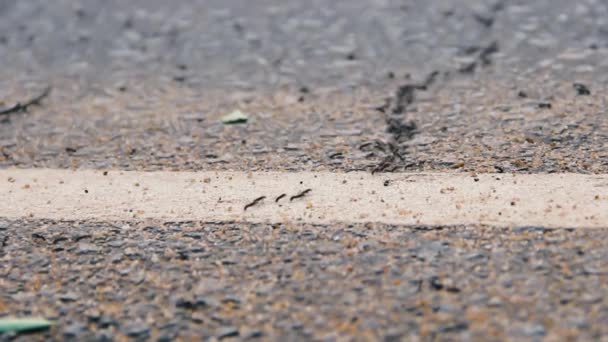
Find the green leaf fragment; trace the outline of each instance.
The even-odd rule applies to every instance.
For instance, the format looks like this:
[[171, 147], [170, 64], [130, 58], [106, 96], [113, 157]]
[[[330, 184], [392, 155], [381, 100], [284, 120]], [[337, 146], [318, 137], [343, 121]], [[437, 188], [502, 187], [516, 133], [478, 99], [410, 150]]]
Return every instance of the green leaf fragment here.
[[46, 329], [53, 325], [53, 322], [50, 321], [43, 318], [36, 318], [32, 317], [30, 318], [8, 318], [0, 319], [0, 333], [11, 332], [22, 332], [38, 330]]
[[221, 121], [225, 124], [234, 124], [243, 123], [247, 122], [248, 118], [248, 116], [244, 113], [239, 110], [236, 110], [222, 117]]

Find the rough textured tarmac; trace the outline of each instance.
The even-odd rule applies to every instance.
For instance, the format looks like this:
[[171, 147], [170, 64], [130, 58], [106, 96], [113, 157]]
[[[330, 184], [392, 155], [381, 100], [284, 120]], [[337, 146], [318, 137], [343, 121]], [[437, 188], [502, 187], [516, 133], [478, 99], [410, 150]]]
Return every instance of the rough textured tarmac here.
[[[375, 0], [323, 1], [247, 0], [169, 1], [9, 0], [0, 3], [0, 113], [38, 95], [50, 83], [51, 95], [21, 112], [0, 114], [0, 166], [153, 170], [308, 170], [404, 172], [423, 170], [456, 170], [480, 172], [608, 172], [608, 119], [605, 99], [608, 62], [608, 4], [595, 0], [477, 1]], [[608, 337], [607, 230], [546, 230], [541, 227], [518, 228], [460, 227], [426, 230], [400, 226], [315, 226], [152, 223], [140, 226], [124, 223], [13, 221], [0, 223], [0, 316], [35, 313], [60, 320], [50, 332], [15, 339], [94, 340], [197, 338], [321, 339], [454, 340], [600, 340]], [[218, 118], [238, 107], [252, 116], [246, 125], [224, 126]]]
[[[0, 55], [3, 65], [0, 96], [6, 108], [35, 95], [50, 82], [55, 88], [43, 108], [32, 107], [28, 115], [11, 114], [0, 127], [0, 165], [137, 169], [346, 170], [370, 169], [386, 157], [381, 151], [358, 148], [373, 139], [396, 140], [407, 160], [393, 165], [400, 170], [434, 170], [457, 169], [481, 171], [550, 172], [608, 172], [608, 117], [605, 111], [608, 46], [604, 43], [607, 5], [596, 1], [499, 1], [340, 1], [336, 2], [262, 1], [183, 1], [176, 5], [161, 1], [98, 2], [64, 0], [49, 6], [46, 1], [5, 1], [0, 9]], [[237, 107], [252, 115], [248, 125], [225, 127], [217, 119]], [[417, 86], [433, 72], [438, 73], [424, 90]], [[587, 87], [589, 95], [572, 85], [578, 81]]]
[[381, 339], [388, 340], [520, 340], [563, 339], [598, 340], [607, 334], [608, 306], [606, 287], [608, 249], [604, 230], [547, 230], [537, 227], [510, 229], [475, 227], [444, 227], [430, 230], [379, 225], [261, 225], [149, 223], [145, 224], [77, 222], [13, 221], [1, 223], [1, 284], [4, 289], [0, 309], [14, 313], [41, 315], [58, 320], [57, 327], [38, 337], [106, 340], [111, 338], [164, 339], [200, 337], [289, 340]]

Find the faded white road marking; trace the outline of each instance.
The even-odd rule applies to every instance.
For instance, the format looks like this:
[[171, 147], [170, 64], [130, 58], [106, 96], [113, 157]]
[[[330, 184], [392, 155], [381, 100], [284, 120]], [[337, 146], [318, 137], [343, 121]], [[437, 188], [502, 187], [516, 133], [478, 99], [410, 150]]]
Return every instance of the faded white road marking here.
[[[155, 172], [109, 171], [105, 176], [103, 171], [90, 170], [0, 169], [0, 217], [15, 219], [22, 218], [42, 218], [62, 220], [138, 220], [149, 219], [177, 221], [304, 222], [322, 224], [337, 222], [374, 222], [411, 225], [471, 225], [568, 227], [593, 228], [608, 227], [608, 175], [552, 174], [526, 175], [498, 174], [480, 174], [476, 176], [461, 173], [385, 174], [310, 172], [286, 173], [278, 172], [256, 173], [234, 172]], [[244, 210], [245, 206], [261, 196], [265, 197]], [[290, 199], [307, 189], [312, 189], [301, 197]], [[287, 194], [277, 201], [281, 194]]]

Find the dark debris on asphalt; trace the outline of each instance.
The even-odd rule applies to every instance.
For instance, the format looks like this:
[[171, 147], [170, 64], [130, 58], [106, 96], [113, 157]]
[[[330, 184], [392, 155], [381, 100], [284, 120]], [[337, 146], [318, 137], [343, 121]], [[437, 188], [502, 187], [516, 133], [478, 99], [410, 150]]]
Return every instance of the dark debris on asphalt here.
[[14, 113], [27, 112], [30, 106], [37, 106], [41, 105], [41, 101], [46, 98], [50, 94], [52, 87], [49, 85], [38, 95], [30, 99], [23, 102], [24, 103], [18, 102], [10, 108], [0, 109], [0, 115], [8, 115]]
[[[125, 223], [68, 222], [32, 220], [0, 222], [0, 239], [10, 234], [10, 239], [0, 250], [0, 307], [16, 315], [39, 315], [58, 321], [56, 326], [35, 336], [42, 339], [114, 340], [124, 338], [161, 340], [222, 338], [309, 339], [362, 337], [378, 339], [393, 335], [403, 339], [432, 339], [437, 337], [459, 339], [484, 339], [488, 336], [504, 339], [567, 337], [580, 340], [596, 340], [607, 333], [608, 305], [605, 285], [608, 230], [554, 230], [525, 227], [521, 229], [502, 229], [487, 227], [399, 227], [378, 224], [294, 225], [287, 224]], [[1, 336], [1, 341], [15, 337]]]

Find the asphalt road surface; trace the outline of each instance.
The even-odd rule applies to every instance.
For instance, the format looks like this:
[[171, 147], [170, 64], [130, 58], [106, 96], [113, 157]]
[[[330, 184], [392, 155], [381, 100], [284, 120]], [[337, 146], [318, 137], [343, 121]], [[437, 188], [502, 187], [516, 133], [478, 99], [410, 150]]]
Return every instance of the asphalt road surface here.
[[[445, 172], [525, 174], [572, 173], [588, 175], [608, 173], [608, 116], [606, 112], [608, 69], [608, 3], [597, 0], [469, 0], [350, 0], [346, 1], [246, 0], [171, 1], [0, 0], [0, 168], [40, 168], [153, 171], [310, 171], [390, 173]], [[608, 338], [608, 229], [549, 229], [539, 224], [498, 228], [476, 224], [462, 226], [359, 223], [314, 224], [305, 222], [272, 223], [61, 220], [36, 219], [24, 212], [23, 218], [0, 218], [0, 316], [43, 316], [58, 322], [50, 330], [28, 335], [0, 334], [0, 340], [190, 340], [195, 339], [332, 340], [604, 340]], [[246, 124], [226, 125], [219, 118], [239, 108], [250, 116]], [[50, 86], [48, 96], [37, 99]]]

